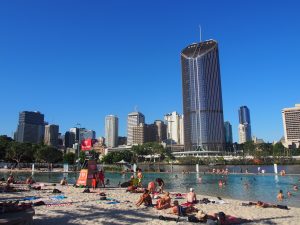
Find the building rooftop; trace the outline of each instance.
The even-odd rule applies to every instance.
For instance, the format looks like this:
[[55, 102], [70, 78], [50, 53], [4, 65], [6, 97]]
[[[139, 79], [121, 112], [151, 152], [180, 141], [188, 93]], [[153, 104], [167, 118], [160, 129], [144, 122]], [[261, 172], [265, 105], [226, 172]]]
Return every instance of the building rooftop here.
[[205, 53], [210, 51], [216, 47], [217, 47], [217, 42], [214, 40], [210, 40], [206, 41], [198, 43], [194, 43], [190, 45], [183, 49], [181, 55], [184, 57], [190, 58], [194, 58]]

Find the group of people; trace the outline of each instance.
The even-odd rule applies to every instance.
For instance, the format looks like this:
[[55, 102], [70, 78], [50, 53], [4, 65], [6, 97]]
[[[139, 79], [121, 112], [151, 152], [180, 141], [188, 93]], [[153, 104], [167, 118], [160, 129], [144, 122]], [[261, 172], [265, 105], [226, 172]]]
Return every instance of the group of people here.
[[[277, 200], [279, 201], [283, 201], [284, 197], [283, 191], [281, 190], [280, 189], [277, 195]], [[293, 185], [293, 191], [298, 191], [298, 186], [297, 185]], [[289, 191], [287, 191], [287, 195], [288, 197], [292, 197], [292, 193]]]

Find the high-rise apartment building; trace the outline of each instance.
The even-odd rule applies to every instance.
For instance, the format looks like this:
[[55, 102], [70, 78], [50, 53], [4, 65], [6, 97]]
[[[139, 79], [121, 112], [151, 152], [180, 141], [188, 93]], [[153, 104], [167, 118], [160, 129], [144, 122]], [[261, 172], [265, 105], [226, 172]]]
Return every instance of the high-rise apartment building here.
[[300, 141], [300, 104], [296, 104], [295, 107], [291, 108], [285, 108], [282, 110], [283, 124], [284, 130], [285, 146], [288, 147], [292, 145], [296, 145], [296, 147], [299, 147]]
[[143, 125], [145, 122], [145, 117], [142, 113], [138, 112], [133, 112], [128, 114], [127, 125], [127, 145], [131, 145], [134, 144], [133, 139], [133, 127], [139, 126], [142, 122]]
[[39, 112], [36, 112], [24, 111], [19, 113], [19, 121], [15, 137], [16, 141], [20, 142], [39, 143], [43, 141], [44, 135], [45, 122], [44, 121], [44, 115]]
[[59, 126], [58, 125], [50, 124], [45, 126], [44, 143], [47, 145], [51, 146], [58, 147], [59, 130]]
[[233, 143], [232, 130], [232, 126], [229, 121], [225, 121], [227, 122], [224, 122], [224, 128], [225, 136], [225, 140], [226, 144], [231, 144]]
[[251, 138], [251, 126], [250, 115], [250, 111], [248, 107], [246, 106], [241, 106], [239, 110], [239, 125], [238, 129], [239, 133], [239, 142], [240, 144], [245, 142], [253, 140]]
[[220, 151], [224, 150], [224, 124], [223, 113], [222, 96], [218, 45], [216, 41], [212, 40], [192, 44], [186, 47], [181, 53], [182, 75], [183, 102], [184, 126], [184, 142], [185, 150], [200, 150]]
[[183, 115], [180, 115], [176, 112], [171, 112], [173, 113], [166, 114], [164, 117], [165, 121], [167, 125], [167, 139], [168, 139], [177, 144], [184, 144], [184, 140], [183, 135], [184, 131], [183, 123], [184, 125], [183, 119]]
[[159, 120], [155, 120], [154, 123], [156, 131], [155, 134], [156, 132], [155, 136], [156, 135], [155, 141], [159, 143], [161, 143], [161, 142], [166, 140], [167, 138], [167, 134], [166, 136], [167, 131], [167, 127], [165, 123], [163, 121]]
[[113, 115], [109, 115], [105, 117], [105, 143], [107, 147], [117, 147], [118, 145], [118, 117]]

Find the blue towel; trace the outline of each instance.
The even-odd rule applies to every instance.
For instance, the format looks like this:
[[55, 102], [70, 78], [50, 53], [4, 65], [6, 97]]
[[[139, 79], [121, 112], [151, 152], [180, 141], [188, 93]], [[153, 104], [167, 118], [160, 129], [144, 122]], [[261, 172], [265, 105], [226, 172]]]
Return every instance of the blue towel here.
[[50, 197], [51, 199], [56, 200], [62, 200], [66, 198], [64, 195], [57, 195], [59, 196], [54, 196]]
[[34, 200], [39, 199], [39, 197], [31, 196], [27, 197], [24, 197], [23, 200], [26, 201], [26, 200], [30, 201]]

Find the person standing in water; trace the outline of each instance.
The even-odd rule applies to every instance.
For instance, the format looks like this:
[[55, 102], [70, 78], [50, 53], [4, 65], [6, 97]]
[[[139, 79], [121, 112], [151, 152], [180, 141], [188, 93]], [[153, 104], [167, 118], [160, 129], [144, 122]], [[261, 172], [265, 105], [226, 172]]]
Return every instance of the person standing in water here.
[[140, 169], [138, 169], [137, 177], [138, 179], [138, 186], [142, 187], [140, 186], [142, 186], [142, 181], [143, 177], [142, 170]]

